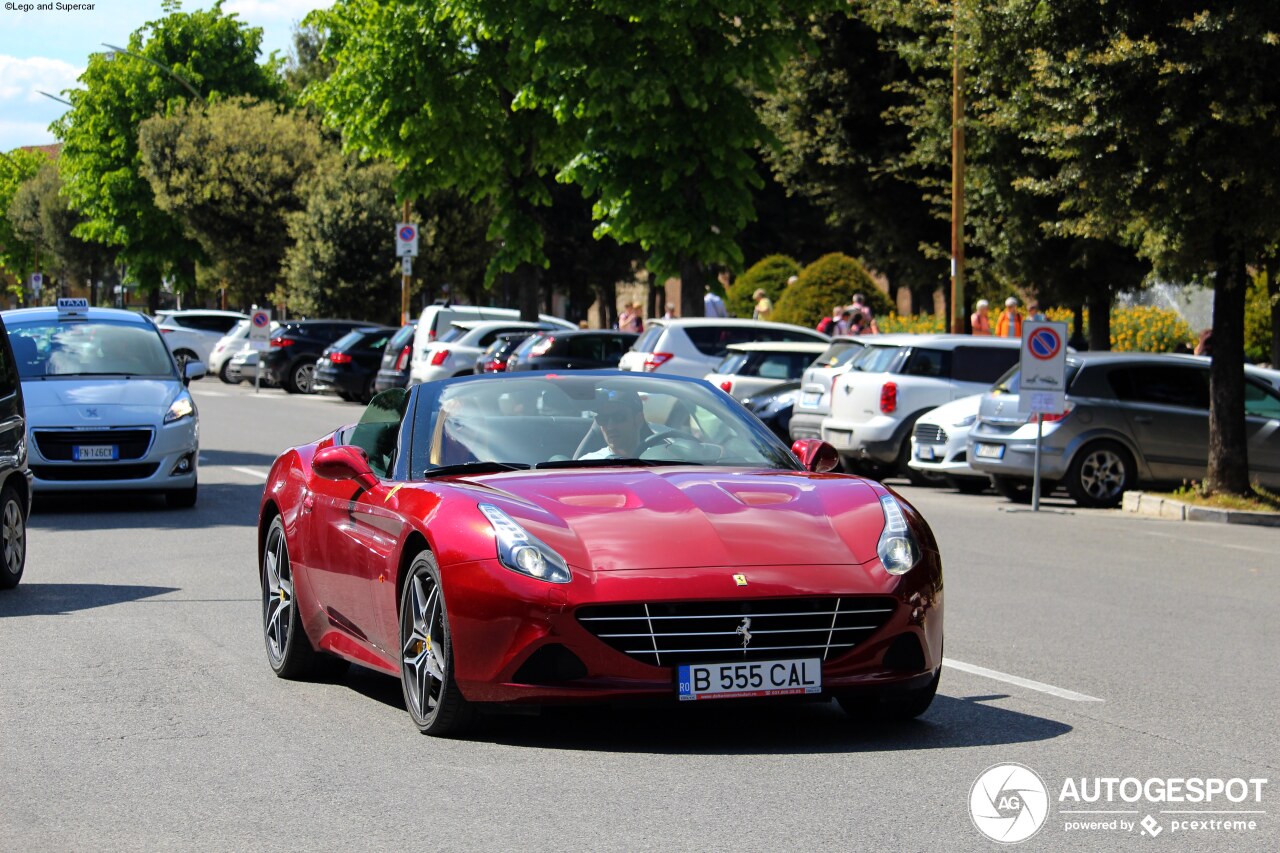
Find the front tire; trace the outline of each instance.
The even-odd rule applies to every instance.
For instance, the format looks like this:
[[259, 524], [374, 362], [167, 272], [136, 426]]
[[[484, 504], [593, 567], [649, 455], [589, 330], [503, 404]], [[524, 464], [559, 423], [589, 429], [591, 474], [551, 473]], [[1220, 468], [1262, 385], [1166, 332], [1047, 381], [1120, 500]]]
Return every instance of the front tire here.
[[182, 349], [175, 352], [174, 356], [177, 363], [179, 374], [181, 376], [185, 375], [185, 367], [188, 362], [198, 360], [198, 355], [194, 352], [186, 349]]
[[284, 387], [288, 393], [314, 394], [314, 379], [315, 363], [308, 361], [301, 361], [291, 367], [287, 376]]
[[1123, 446], [1113, 441], [1098, 441], [1087, 445], [1076, 454], [1068, 470], [1066, 486], [1071, 497], [1081, 506], [1091, 508], [1112, 508], [1121, 504], [1124, 492], [1136, 483], [1136, 466], [1132, 456]]
[[416, 556], [409, 568], [401, 596], [400, 613], [401, 680], [406, 706], [414, 723], [422, 733], [435, 736], [452, 736], [463, 732], [473, 720], [474, 709], [461, 694], [454, 677], [454, 650], [438, 565], [430, 552], [425, 551]]
[[294, 580], [282, 518], [276, 517], [272, 522], [265, 541], [261, 569], [264, 637], [269, 665], [278, 677], [295, 680], [334, 674], [347, 668], [346, 662], [315, 650], [307, 636], [296, 604]]
[[16, 587], [24, 572], [27, 547], [26, 520], [26, 511], [19, 494], [12, 486], [5, 486], [0, 493], [0, 531], [2, 531], [2, 551], [0, 565], [0, 589], [10, 589]]
[[240, 384], [241, 378], [233, 379], [229, 376], [230, 359], [226, 359], [219, 369], [218, 376], [221, 381], [227, 384]]

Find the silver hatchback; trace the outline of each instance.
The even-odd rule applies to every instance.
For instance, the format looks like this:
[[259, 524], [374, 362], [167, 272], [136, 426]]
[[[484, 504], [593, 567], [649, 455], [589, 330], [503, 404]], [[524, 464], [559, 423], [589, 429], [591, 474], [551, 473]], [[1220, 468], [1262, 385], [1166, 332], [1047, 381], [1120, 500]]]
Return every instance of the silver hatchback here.
[[[1124, 491], [1145, 483], [1177, 483], [1204, 478], [1208, 461], [1209, 359], [1195, 356], [1104, 352], [1067, 355], [1067, 411], [1061, 416], [1045, 416], [1041, 469], [1046, 494], [1059, 480], [1078, 504], [1090, 507], [1113, 507], [1120, 503]], [[1011, 500], [1029, 501], [1036, 433], [1034, 417], [1018, 412], [1019, 372], [1015, 366], [982, 399], [978, 422], [970, 434], [969, 457], [971, 467], [991, 475], [996, 489]], [[1245, 405], [1248, 462], [1251, 478], [1269, 489], [1280, 489], [1280, 394], [1259, 369], [1246, 365]]]

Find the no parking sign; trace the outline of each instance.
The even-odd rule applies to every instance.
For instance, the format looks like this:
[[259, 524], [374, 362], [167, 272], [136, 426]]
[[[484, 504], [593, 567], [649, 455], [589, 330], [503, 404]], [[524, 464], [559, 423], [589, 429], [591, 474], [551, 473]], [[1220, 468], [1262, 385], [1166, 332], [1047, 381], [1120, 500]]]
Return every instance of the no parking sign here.
[[250, 318], [249, 339], [252, 341], [265, 341], [269, 340], [271, 332], [271, 315], [270, 310], [260, 309], [254, 311]]
[[1026, 321], [1023, 325], [1019, 387], [1019, 412], [1061, 415], [1065, 407], [1065, 368], [1067, 324], [1047, 321]]
[[419, 233], [417, 227], [412, 223], [403, 222], [397, 225], [395, 234], [396, 252], [397, 257], [416, 257], [418, 253], [418, 245]]

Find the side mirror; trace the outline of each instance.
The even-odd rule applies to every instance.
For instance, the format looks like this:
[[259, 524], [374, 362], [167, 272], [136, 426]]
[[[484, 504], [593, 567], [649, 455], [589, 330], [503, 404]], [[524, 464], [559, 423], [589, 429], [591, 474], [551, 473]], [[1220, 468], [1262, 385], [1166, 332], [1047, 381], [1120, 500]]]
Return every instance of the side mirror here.
[[207, 367], [204, 362], [196, 360], [191, 360], [184, 363], [183, 376], [183, 383], [188, 385], [190, 381], [203, 378], [207, 373]]
[[334, 445], [317, 451], [313, 458], [312, 465], [313, 470], [319, 477], [329, 480], [337, 481], [354, 480], [366, 488], [370, 488], [379, 482], [377, 477], [373, 474], [366, 455], [362, 449], [348, 445]]
[[790, 450], [807, 470], [817, 473], [827, 473], [839, 467], [839, 454], [833, 446], [819, 439], [798, 439], [793, 444]]

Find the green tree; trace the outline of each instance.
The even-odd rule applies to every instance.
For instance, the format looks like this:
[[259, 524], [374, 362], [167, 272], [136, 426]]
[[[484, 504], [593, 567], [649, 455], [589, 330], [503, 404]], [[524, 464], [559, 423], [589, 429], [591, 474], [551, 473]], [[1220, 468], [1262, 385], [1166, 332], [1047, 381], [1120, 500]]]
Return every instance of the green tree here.
[[205, 107], [190, 105], [167, 116], [156, 116], [141, 123], [139, 130], [139, 157], [158, 209], [176, 218], [186, 235], [196, 240], [207, 260], [240, 304], [263, 303], [283, 284], [283, 258], [292, 241], [286, 217], [304, 207], [303, 186], [326, 149], [317, 126], [301, 112], [242, 98], [231, 98]]
[[771, 255], [760, 260], [741, 275], [727, 289], [725, 297], [726, 307], [730, 316], [741, 317], [751, 317], [755, 303], [753, 295], [757, 289], [764, 289], [768, 298], [776, 303], [783, 293], [791, 277], [799, 274], [801, 270], [800, 264], [793, 259], [784, 255]]
[[94, 54], [80, 80], [84, 87], [67, 91], [72, 107], [53, 127], [64, 145], [59, 163], [68, 199], [87, 218], [78, 228], [78, 236], [116, 247], [131, 276], [156, 304], [162, 277], [173, 276], [181, 287], [191, 288], [195, 280], [195, 259], [202, 257], [198, 243], [185, 235], [177, 218], [157, 208], [150, 185], [142, 174], [137, 130], [148, 117], [176, 113], [192, 97], [183, 79], [208, 102], [228, 95], [245, 94], [263, 98], [277, 97], [281, 86], [273, 64], [257, 65], [261, 30], [245, 26], [236, 16], [223, 14], [220, 1], [209, 10], [184, 13], [176, 2], [165, 2], [166, 16], [145, 25], [129, 37], [128, 54]]
[[787, 287], [775, 308], [774, 320], [813, 327], [824, 317], [829, 315], [836, 304], [848, 304], [855, 293], [864, 295], [866, 303], [877, 316], [885, 316], [891, 309], [888, 299], [877, 287], [861, 263], [845, 254], [831, 253], [819, 259], [802, 270], [797, 282]]
[[44, 268], [57, 271], [60, 279], [66, 283], [77, 281], [89, 283], [91, 305], [98, 305], [98, 285], [107, 276], [114, 260], [114, 253], [109, 247], [74, 236], [75, 228], [83, 221], [83, 217], [71, 209], [61, 192], [62, 184], [57, 165], [50, 160], [43, 165], [38, 173], [20, 186], [9, 209], [9, 219], [15, 229], [27, 243], [40, 248]]
[[1173, 280], [1212, 281], [1214, 288], [1213, 349], [1207, 490], [1234, 493], [1249, 492], [1242, 372], [1244, 314], [1249, 264], [1262, 264], [1273, 251], [1280, 233], [1280, 185], [1274, 167], [1274, 130], [1280, 111], [1280, 9], [1266, 0], [1232, 0], [1207, 6], [1182, 0], [1155, 5], [1103, 4], [1072, 0], [1052, 4], [1012, 0], [1001, 5], [1030, 59], [1030, 73], [1018, 91], [1027, 139], [1059, 168], [1044, 183], [1059, 195], [1062, 230], [1083, 237], [1120, 233], [1161, 274]]
[[13, 200], [24, 183], [36, 175], [48, 159], [41, 151], [18, 149], [0, 157], [0, 268], [21, 282], [29, 272], [35, 271], [35, 246], [15, 230], [11, 216]]

